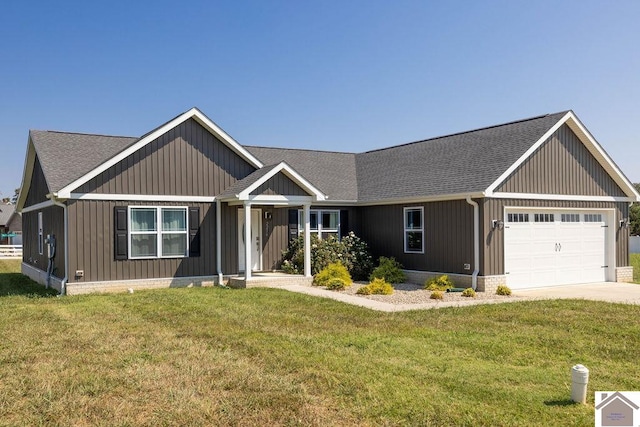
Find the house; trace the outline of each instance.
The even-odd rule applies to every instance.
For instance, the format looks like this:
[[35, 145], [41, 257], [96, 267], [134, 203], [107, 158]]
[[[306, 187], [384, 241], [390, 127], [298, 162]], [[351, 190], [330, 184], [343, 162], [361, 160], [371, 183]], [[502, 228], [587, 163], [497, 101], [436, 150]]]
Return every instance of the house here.
[[22, 243], [16, 243], [17, 240], [22, 240], [16, 238], [21, 235], [21, 223], [19, 214], [15, 210], [15, 206], [11, 204], [0, 204], [0, 245], [18, 245]]
[[600, 419], [600, 426], [627, 426], [631, 427], [635, 426], [634, 421], [634, 410], [640, 409], [640, 407], [620, 392], [615, 392], [611, 394], [607, 393], [601, 393], [601, 402], [595, 406], [596, 411], [599, 411]]
[[[437, 274], [448, 273], [457, 284], [489, 292], [502, 283], [515, 288], [607, 281], [631, 281], [633, 269], [629, 264], [628, 227], [629, 204], [640, 199], [631, 183], [571, 110], [362, 153], [344, 153], [241, 145], [195, 107], [140, 137], [127, 137], [30, 130], [22, 186], [17, 205], [23, 216], [23, 272], [43, 284], [49, 278], [53, 286], [68, 294], [142, 287], [204, 285], [238, 279], [246, 285], [257, 279], [255, 272], [276, 270], [290, 238], [299, 235], [343, 235], [351, 229], [370, 244], [374, 256], [393, 256], [404, 265], [409, 280], [419, 283]], [[311, 277], [309, 237], [305, 247], [305, 278]]]

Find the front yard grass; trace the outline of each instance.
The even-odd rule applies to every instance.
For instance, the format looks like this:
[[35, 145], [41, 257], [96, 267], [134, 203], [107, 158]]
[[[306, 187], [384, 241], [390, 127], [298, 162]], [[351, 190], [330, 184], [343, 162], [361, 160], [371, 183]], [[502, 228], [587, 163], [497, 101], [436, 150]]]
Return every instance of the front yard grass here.
[[633, 275], [633, 279], [635, 283], [640, 284], [640, 254], [630, 254], [630, 259], [632, 267], [633, 265], [634, 270]]
[[[0, 425], [410, 425], [503, 426], [594, 425], [593, 391], [597, 390], [640, 390], [640, 330], [638, 306], [572, 300], [536, 301], [396, 313], [380, 313], [329, 300], [272, 289], [228, 290], [217, 288], [194, 288], [56, 298], [32, 298], [22, 295], [0, 297]], [[581, 362], [591, 370], [587, 406], [570, 403], [570, 367]], [[11, 288], [16, 275], [0, 273], [0, 289]]]

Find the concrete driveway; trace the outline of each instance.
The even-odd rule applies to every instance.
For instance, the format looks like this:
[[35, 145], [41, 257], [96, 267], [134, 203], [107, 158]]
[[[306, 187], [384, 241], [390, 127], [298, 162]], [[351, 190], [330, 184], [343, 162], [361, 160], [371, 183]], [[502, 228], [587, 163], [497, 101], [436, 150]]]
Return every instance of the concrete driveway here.
[[601, 283], [597, 283], [547, 287], [531, 289], [514, 290], [513, 295], [534, 299], [583, 299], [619, 303], [640, 304], [640, 285], [627, 283], [605, 282]]

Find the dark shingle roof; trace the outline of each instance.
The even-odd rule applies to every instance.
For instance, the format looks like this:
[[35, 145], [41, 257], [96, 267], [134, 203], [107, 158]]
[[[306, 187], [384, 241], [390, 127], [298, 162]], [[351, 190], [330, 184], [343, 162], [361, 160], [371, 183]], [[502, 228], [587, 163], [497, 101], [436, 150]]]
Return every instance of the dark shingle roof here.
[[[475, 193], [483, 191], [511, 166], [546, 132], [558, 122], [567, 112], [560, 112], [519, 121], [358, 154], [350, 153], [248, 146], [243, 146], [266, 166], [225, 190], [224, 195], [236, 194], [249, 186], [283, 160], [328, 197], [327, 201], [356, 201], [365, 203], [389, 200], [467, 193]], [[141, 138], [44, 131], [31, 131], [30, 136], [51, 192], [57, 191], [100, 165]]]
[[48, 184], [50, 191], [55, 192], [89, 172], [135, 142], [139, 138], [127, 137], [96, 135], [49, 131], [43, 131], [31, 130], [30, 136]]
[[225, 190], [219, 197], [223, 198], [236, 195], [248, 188], [269, 172], [279, 165], [275, 164], [265, 166], [253, 172], [244, 178], [237, 181]]
[[0, 226], [5, 226], [8, 222], [15, 209], [15, 205], [7, 204], [0, 204]]
[[565, 112], [552, 114], [490, 127], [363, 153], [356, 155], [358, 186], [358, 202], [364, 202], [478, 192], [484, 191], [510, 167], [537, 141], [567, 113]]
[[357, 201], [357, 184], [355, 162], [355, 154], [297, 149], [267, 148], [268, 147], [244, 146], [247, 150], [265, 164], [275, 164], [284, 161], [328, 197], [327, 201]]

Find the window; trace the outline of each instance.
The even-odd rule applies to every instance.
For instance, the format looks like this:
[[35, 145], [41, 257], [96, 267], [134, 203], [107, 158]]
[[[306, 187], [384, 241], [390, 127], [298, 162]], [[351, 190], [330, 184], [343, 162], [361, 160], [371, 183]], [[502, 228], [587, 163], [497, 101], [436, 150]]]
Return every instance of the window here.
[[554, 214], [550, 214], [546, 213], [548, 214], [534, 214], [534, 222], [554, 222], [555, 218]]
[[174, 257], [184, 257], [188, 256], [187, 208], [162, 207], [130, 207], [130, 225], [129, 230], [130, 258], [151, 258]]
[[602, 214], [585, 214], [584, 217], [584, 222], [603, 222], [602, 218]]
[[[339, 238], [340, 218], [340, 210], [310, 210], [310, 229], [311, 233], [317, 233], [320, 239], [333, 235]], [[304, 232], [304, 210], [298, 210], [298, 230], [299, 234]]]
[[412, 207], [408, 208], [404, 208], [404, 244], [406, 253], [424, 253], [424, 238], [423, 211], [423, 207]]
[[44, 244], [43, 223], [43, 214], [42, 212], [38, 212], [38, 251], [39, 255], [43, 255], [44, 251]]
[[510, 222], [529, 222], [529, 214], [523, 213], [509, 213], [507, 217], [507, 221]]
[[580, 215], [578, 214], [561, 214], [561, 221], [564, 222], [580, 222]]

